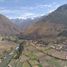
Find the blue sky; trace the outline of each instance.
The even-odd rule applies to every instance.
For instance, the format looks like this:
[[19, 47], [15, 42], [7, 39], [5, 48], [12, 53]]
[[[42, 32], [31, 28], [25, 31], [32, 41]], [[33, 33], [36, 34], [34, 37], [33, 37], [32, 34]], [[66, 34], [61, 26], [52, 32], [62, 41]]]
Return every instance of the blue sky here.
[[60, 5], [67, 4], [67, 0], [0, 0], [0, 14], [2, 14], [10, 18], [22, 18], [23, 19], [36, 17], [44, 15], [46, 15], [51, 12], [55, 10], [56, 8], [60, 6]]

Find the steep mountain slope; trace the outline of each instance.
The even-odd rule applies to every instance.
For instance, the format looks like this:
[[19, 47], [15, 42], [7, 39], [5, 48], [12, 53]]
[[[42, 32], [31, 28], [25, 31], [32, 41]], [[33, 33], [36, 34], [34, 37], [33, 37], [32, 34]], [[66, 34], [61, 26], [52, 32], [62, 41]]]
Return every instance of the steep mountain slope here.
[[40, 38], [42, 37], [46, 37], [47, 36], [48, 37], [57, 36], [57, 35], [65, 30], [65, 32], [67, 28], [66, 24], [67, 26], [67, 4], [63, 5], [58, 8], [53, 12], [47, 15], [48, 16], [43, 16], [40, 18], [39, 19], [36, 23], [33, 24], [25, 30], [24, 34], [27, 35], [33, 36], [32, 37], [32, 38], [34, 37], [37, 38], [41, 37]]
[[47, 20], [45, 21], [56, 23], [67, 24], [67, 4], [66, 4], [62, 6], [61, 6], [58, 8], [56, 8], [58, 9], [48, 15], [45, 19], [43, 18], [42, 20]]
[[25, 19], [21, 19], [17, 18], [15, 19], [11, 19], [13, 22], [14, 23], [19, 27], [23, 30], [21, 31], [23, 31], [27, 28], [32, 25], [33, 21], [34, 23], [38, 20], [36, 18], [35, 20], [30, 18]]
[[10, 21], [12, 20], [10, 20], [6, 17], [0, 14], [0, 34], [10, 35], [11, 34], [19, 34], [20, 33], [20, 29], [14, 24]]
[[21, 31], [23, 31], [28, 27], [31, 25], [33, 20], [31, 19], [20, 19], [16, 18], [18, 19], [11, 19], [13, 22], [14, 23], [19, 27], [23, 30]]

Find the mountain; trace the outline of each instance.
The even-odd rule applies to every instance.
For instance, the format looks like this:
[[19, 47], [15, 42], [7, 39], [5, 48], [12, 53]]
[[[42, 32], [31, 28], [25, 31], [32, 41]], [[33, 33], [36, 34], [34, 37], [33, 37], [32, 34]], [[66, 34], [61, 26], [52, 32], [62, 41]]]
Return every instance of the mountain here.
[[11, 19], [15, 25], [16, 24], [19, 28], [20, 27], [22, 31], [24, 31], [30, 26], [37, 21], [38, 21], [39, 18], [33, 19], [29, 18], [25, 19], [21, 19], [17, 18], [15, 19]]
[[10, 20], [6, 17], [5, 16], [0, 14], [0, 34], [11, 35], [15, 34], [19, 34], [20, 33], [20, 29], [14, 24], [13, 24], [11, 20]]
[[33, 38], [40, 38], [44, 37], [42, 38], [47, 37], [56, 37], [56, 36], [64, 31], [67, 31], [67, 4], [65, 4], [59, 7], [54, 11], [46, 16], [43, 16], [39, 18], [39, 20], [34, 23], [30, 26], [24, 31], [24, 35], [26, 35]]
[[21, 31], [23, 31], [32, 24], [33, 20], [29, 18], [25, 19], [21, 19], [17, 18], [18, 19], [11, 19], [13, 22], [14, 23], [19, 27], [23, 30]]
[[[62, 6], [61, 6], [55, 10], [55, 11], [51, 13], [44, 19], [41, 20], [46, 21], [56, 23], [67, 24], [67, 4], [66, 4]], [[43, 16], [43, 18], [44, 18], [44, 17]]]

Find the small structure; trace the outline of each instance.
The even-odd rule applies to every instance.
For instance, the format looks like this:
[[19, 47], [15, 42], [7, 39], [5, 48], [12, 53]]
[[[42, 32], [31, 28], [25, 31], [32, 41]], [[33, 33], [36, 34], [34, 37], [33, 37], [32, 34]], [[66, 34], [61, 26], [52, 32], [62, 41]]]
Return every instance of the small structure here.
[[62, 48], [63, 51], [67, 51], [67, 45], [64, 45]]

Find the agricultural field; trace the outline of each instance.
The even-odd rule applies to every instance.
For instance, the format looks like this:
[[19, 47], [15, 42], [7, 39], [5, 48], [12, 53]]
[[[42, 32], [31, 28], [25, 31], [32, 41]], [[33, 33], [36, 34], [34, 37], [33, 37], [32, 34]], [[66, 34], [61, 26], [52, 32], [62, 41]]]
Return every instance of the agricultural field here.
[[[0, 63], [2, 63], [2, 66], [0, 66], [1, 67], [6, 67], [10, 66], [8, 67], [66, 67], [67, 65], [67, 60], [66, 55], [67, 57], [67, 52], [65, 51], [60, 51], [53, 48], [49, 45], [45, 47], [39, 46], [37, 45], [39, 44], [34, 44], [36, 43], [31, 41], [31, 40], [24, 40], [25, 42], [25, 44], [22, 44], [24, 48], [24, 51], [23, 49], [22, 53], [18, 59], [11, 58], [11, 61], [10, 58], [9, 53], [10, 53], [14, 50], [16, 49], [18, 43], [16, 43], [12, 41], [1, 41], [0, 43], [1, 47], [0, 48], [1, 52], [0, 53], [2, 53], [3, 51], [3, 53], [0, 58], [1, 58], [1, 62]], [[4, 62], [3, 63], [3, 58], [7, 53], [7, 57], [8, 56]], [[10, 61], [8, 65], [8, 66], [7, 65], [5, 66], [4, 65], [7, 61], [7, 64], [9, 59]], [[20, 41], [23, 42], [23, 40]]]

